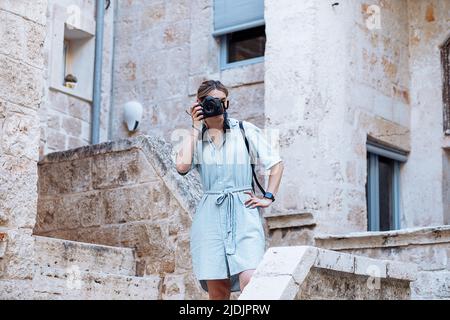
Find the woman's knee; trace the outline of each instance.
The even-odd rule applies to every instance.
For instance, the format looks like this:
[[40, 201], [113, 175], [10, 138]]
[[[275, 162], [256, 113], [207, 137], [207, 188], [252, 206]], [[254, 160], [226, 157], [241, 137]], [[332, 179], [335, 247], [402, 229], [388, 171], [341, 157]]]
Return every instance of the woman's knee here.
[[251, 279], [252, 276], [255, 270], [256, 269], [249, 269], [251, 270], [246, 270], [242, 272], [239, 274], [240, 290], [242, 291], [247, 285]]

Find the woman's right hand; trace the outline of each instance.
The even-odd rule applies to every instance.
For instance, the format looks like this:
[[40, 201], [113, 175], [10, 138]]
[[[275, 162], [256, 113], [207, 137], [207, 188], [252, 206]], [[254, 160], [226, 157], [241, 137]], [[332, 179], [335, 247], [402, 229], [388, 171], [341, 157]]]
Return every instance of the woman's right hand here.
[[193, 122], [194, 127], [198, 129], [201, 129], [202, 125], [202, 121], [203, 117], [202, 107], [197, 103], [196, 103], [192, 106], [191, 111], [191, 115]]

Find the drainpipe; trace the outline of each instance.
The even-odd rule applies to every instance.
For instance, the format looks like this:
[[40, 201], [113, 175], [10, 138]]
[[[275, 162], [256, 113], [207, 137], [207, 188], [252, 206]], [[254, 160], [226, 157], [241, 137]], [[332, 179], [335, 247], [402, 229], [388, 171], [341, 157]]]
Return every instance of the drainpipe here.
[[116, 36], [117, 30], [116, 23], [118, 20], [118, 0], [115, 0], [113, 5], [114, 5], [113, 29], [112, 44], [111, 71], [110, 69], [111, 74], [110, 83], [110, 98], [109, 115], [108, 136], [108, 140], [112, 140], [112, 132], [114, 120], [115, 113], [114, 106], [114, 93], [115, 71], [115, 65], [116, 43]]
[[96, 0], [96, 22], [95, 45], [95, 54], [94, 77], [93, 98], [92, 115], [91, 138], [91, 144], [98, 144], [99, 142], [100, 119], [101, 101], [102, 70], [103, 39], [104, 33], [105, 0]]

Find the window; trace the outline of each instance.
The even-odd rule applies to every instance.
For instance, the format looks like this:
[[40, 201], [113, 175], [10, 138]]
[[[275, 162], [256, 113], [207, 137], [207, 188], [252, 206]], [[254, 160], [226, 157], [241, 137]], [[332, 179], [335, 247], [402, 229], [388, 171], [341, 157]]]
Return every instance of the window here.
[[367, 146], [367, 175], [366, 194], [368, 217], [368, 231], [384, 231], [400, 229], [400, 169], [401, 163], [405, 162], [407, 158], [406, 152], [393, 149], [380, 144], [376, 142], [368, 141]]
[[260, 62], [263, 60], [266, 39], [265, 34], [265, 26], [234, 32], [223, 36], [221, 40], [221, 65], [222, 69], [251, 63]]
[[265, 34], [264, 9], [264, 0], [214, 0], [214, 36], [220, 37], [220, 64], [222, 69], [263, 61], [266, 38]]
[[50, 82], [49, 84], [52, 89], [72, 95], [87, 101], [92, 101], [92, 94], [95, 53], [95, 20], [87, 17], [80, 13], [79, 19], [70, 19], [70, 10], [63, 6], [55, 5], [53, 6], [54, 18], [52, 22], [50, 60]]
[[441, 54], [443, 70], [443, 100], [444, 110], [443, 114], [444, 130], [445, 134], [450, 135], [450, 37], [443, 45], [441, 50]]
[[60, 80], [62, 85], [72, 91], [73, 94], [81, 96], [88, 96], [90, 91], [92, 90], [93, 82], [92, 73], [93, 75], [93, 60], [95, 52], [95, 40], [93, 36], [87, 32], [70, 27], [65, 23], [64, 30], [64, 35], [63, 46], [64, 50], [63, 63], [63, 76]]

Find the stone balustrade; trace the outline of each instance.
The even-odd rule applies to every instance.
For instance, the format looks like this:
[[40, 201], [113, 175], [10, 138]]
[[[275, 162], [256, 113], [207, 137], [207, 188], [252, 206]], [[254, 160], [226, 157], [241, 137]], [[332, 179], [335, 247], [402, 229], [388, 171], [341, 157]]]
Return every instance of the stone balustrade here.
[[417, 268], [416, 264], [375, 259], [327, 250], [309, 246], [290, 246], [288, 247], [273, 247], [268, 250], [251, 280], [239, 298], [241, 300], [283, 300], [308, 299], [410, 299], [410, 282], [416, 280]]

